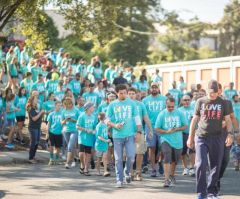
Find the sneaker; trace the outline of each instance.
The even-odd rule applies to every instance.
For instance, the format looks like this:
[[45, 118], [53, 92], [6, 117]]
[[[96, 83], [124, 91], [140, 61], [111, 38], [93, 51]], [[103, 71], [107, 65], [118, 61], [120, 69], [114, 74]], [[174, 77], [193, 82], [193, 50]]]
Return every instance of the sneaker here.
[[4, 140], [8, 139], [8, 136], [7, 136], [3, 134], [2, 133], [1, 138]]
[[69, 169], [70, 167], [68, 163], [66, 163], [65, 166], [66, 169]]
[[152, 170], [152, 172], [150, 176], [151, 177], [157, 177], [157, 174], [156, 170]]
[[207, 199], [219, 199], [219, 197], [214, 195], [210, 195], [212, 196], [208, 196]]
[[170, 187], [171, 183], [169, 180], [165, 180], [163, 186], [165, 188], [166, 188]]
[[76, 167], [76, 162], [74, 160], [71, 164], [72, 169], [73, 168]]
[[189, 171], [188, 168], [184, 168], [182, 175], [184, 176], [189, 175]]
[[111, 175], [110, 172], [104, 172], [103, 176], [105, 177], [109, 177]]
[[9, 143], [4, 146], [9, 149], [13, 149], [14, 148], [14, 144]]
[[190, 168], [189, 171], [189, 176], [191, 177], [195, 177], [195, 169], [194, 168]]
[[27, 143], [23, 140], [21, 140], [20, 143], [21, 145], [25, 145]]
[[48, 166], [50, 166], [54, 165], [54, 161], [52, 160], [50, 160], [48, 164]]
[[148, 171], [148, 167], [146, 166], [144, 166], [142, 170], [142, 173], [147, 173]]
[[170, 175], [170, 181], [172, 185], [175, 185], [176, 184], [176, 180], [175, 177]]
[[130, 183], [131, 181], [131, 176], [130, 175], [126, 173], [126, 169], [124, 169], [124, 174], [126, 183]]
[[119, 180], [116, 184], [116, 188], [122, 188], [123, 187], [123, 183], [120, 181]]
[[162, 176], [164, 174], [164, 170], [162, 162], [157, 163], [159, 164], [159, 172]]
[[32, 159], [28, 161], [30, 164], [37, 164], [37, 161], [34, 159]]
[[136, 181], [142, 181], [142, 177], [141, 174], [136, 174], [136, 179], [135, 177]]

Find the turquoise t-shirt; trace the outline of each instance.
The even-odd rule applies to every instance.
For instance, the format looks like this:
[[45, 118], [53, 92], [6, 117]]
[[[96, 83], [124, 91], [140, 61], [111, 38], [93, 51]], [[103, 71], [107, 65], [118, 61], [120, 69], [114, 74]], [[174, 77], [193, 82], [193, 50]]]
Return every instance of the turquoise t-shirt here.
[[189, 107], [185, 107], [183, 106], [178, 109], [181, 113], [182, 112], [185, 117], [186, 120], [188, 124], [188, 128], [182, 132], [187, 133], [189, 133], [190, 123], [191, 125], [191, 120], [193, 116], [194, 112], [194, 108], [190, 105]]
[[106, 140], [108, 140], [108, 127], [105, 123], [101, 122], [100, 121], [96, 127], [96, 135], [95, 150], [98, 151], [103, 152], [107, 152], [108, 150], [108, 143], [103, 141], [98, 138], [98, 136], [99, 136], [105, 139]]
[[3, 99], [4, 98], [0, 97], [0, 114], [3, 110]]
[[[70, 110], [63, 109], [62, 112], [62, 120], [67, 119], [65, 118], [70, 118], [76, 120], [76, 121], [78, 120], [79, 112], [77, 109], [77, 108], [74, 107]], [[66, 124], [63, 125], [63, 132], [77, 132], [76, 126], [76, 122], [68, 121], [67, 120]]]
[[141, 82], [139, 80], [138, 85], [138, 89], [143, 92], [147, 92], [149, 88], [148, 82], [147, 81]]
[[20, 72], [24, 75], [28, 72], [29, 72], [27, 65], [21, 65], [20, 68]]
[[17, 68], [15, 64], [8, 64], [10, 65], [6, 65], [8, 66], [8, 70], [10, 74], [10, 76], [17, 76], [18, 75]]
[[69, 83], [72, 85], [72, 89], [73, 93], [78, 95], [79, 93], [80, 95], [81, 89], [81, 85], [80, 81], [78, 81], [75, 79], [74, 79]]
[[9, 119], [15, 119], [16, 117], [15, 110], [16, 108], [14, 104], [14, 101], [9, 101], [11, 102], [6, 102], [6, 108], [9, 107], [9, 111], [11, 112], [6, 112], [6, 118]]
[[62, 127], [61, 123], [62, 119], [62, 115], [61, 111], [55, 112], [57, 111], [54, 111], [52, 112], [48, 115], [47, 120], [50, 126], [49, 131], [53, 134], [57, 135], [61, 135], [62, 131]]
[[44, 102], [42, 107], [43, 109], [44, 111], [45, 109], [46, 114], [45, 115], [45, 119], [47, 119], [48, 114], [53, 111], [54, 111], [55, 107], [55, 102], [50, 100]]
[[80, 73], [80, 76], [86, 78], [87, 76], [87, 72], [86, 65], [82, 64], [79, 64], [76, 69], [77, 72]]
[[240, 123], [240, 103], [239, 102], [237, 103], [233, 102], [232, 104], [234, 113], [236, 118], [239, 123]]
[[[95, 130], [97, 124], [97, 120], [95, 115], [94, 114], [88, 115], [85, 113], [84, 113], [79, 116], [79, 117], [76, 125], [81, 127], [84, 128], [91, 130]], [[78, 130], [78, 143], [83, 145], [92, 147], [94, 146], [95, 136], [95, 135], [91, 133], [86, 133], [88, 132]]]
[[109, 82], [110, 80], [112, 69], [111, 68], [107, 68], [104, 73], [104, 76]]
[[64, 84], [63, 87], [63, 91], [67, 91], [65, 90], [70, 89], [72, 92], [73, 89], [71, 84], [69, 82], [68, 84]]
[[27, 95], [28, 98], [30, 95], [33, 84], [33, 83], [32, 79], [23, 79], [20, 84], [21, 87], [25, 88]]
[[[168, 130], [175, 127], [178, 128], [187, 125], [187, 122], [184, 116], [179, 110], [175, 110], [171, 112], [168, 112], [167, 108], [160, 113], [159, 114], [156, 121], [155, 128], [159, 128], [164, 130]], [[180, 149], [183, 148], [183, 142], [182, 131], [178, 131], [170, 134], [162, 134], [160, 135], [161, 139], [161, 143], [166, 142], [172, 147], [176, 149]]]
[[45, 86], [46, 90], [47, 88], [48, 93], [57, 91], [58, 85], [59, 84], [59, 80], [48, 80]]
[[238, 94], [237, 90], [234, 89], [230, 90], [232, 89], [228, 89], [224, 90], [224, 95], [228, 100], [233, 101], [232, 97], [234, 97], [232, 96]]
[[95, 108], [99, 106], [98, 105], [101, 103], [101, 99], [98, 94], [94, 92], [90, 93], [91, 92], [87, 92], [82, 95], [82, 96], [85, 100], [86, 102], [90, 102], [94, 104]]
[[156, 120], [159, 113], [166, 108], [166, 102], [167, 98], [165, 96], [159, 95], [155, 96], [150, 95], [150, 96], [145, 97], [142, 101], [144, 104], [147, 110], [148, 115], [152, 125], [154, 128]]
[[124, 78], [129, 82], [131, 82], [132, 73], [131, 72], [127, 72], [124, 74]]
[[98, 113], [102, 112], [106, 113], [107, 111], [108, 105], [110, 105], [106, 102], [104, 102], [99, 106], [98, 107], [97, 113], [98, 111]]
[[175, 106], [176, 108], [179, 104], [180, 100], [182, 96], [182, 92], [180, 90], [176, 89], [171, 89], [168, 91], [175, 100]]
[[33, 66], [31, 69], [32, 77], [33, 82], [36, 82], [39, 74], [42, 74], [42, 68], [41, 68], [37, 66]]
[[18, 116], [25, 116], [26, 114], [26, 107], [25, 109], [27, 102], [27, 97], [25, 96], [21, 96], [23, 97], [16, 96], [15, 101], [14, 103], [17, 108], [21, 110], [15, 113], [17, 117]]
[[156, 83], [162, 82], [162, 78], [158, 75], [154, 74], [156, 75], [153, 75], [152, 80], [154, 82], [158, 82]]
[[87, 68], [87, 73], [93, 73], [94, 69], [94, 66], [90, 65], [88, 65]]
[[94, 77], [97, 79], [102, 79], [102, 76], [103, 72], [101, 68], [98, 68], [94, 67], [93, 72]]
[[54, 93], [55, 97], [58, 101], [62, 101], [64, 97], [64, 93], [65, 95], [64, 91], [58, 91]]
[[[143, 125], [143, 117], [147, 115], [147, 111], [145, 106], [142, 102], [138, 101], [134, 101], [136, 102], [137, 110], [138, 115], [139, 115], [142, 122]], [[142, 131], [143, 133], [143, 129], [142, 127]], [[137, 132], [137, 129], [136, 130]]]
[[113, 128], [112, 133], [113, 131], [112, 137], [115, 138], [124, 138], [135, 135], [136, 131], [136, 126], [135, 128], [136, 123], [135, 121], [135, 117], [138, 116], [137, 109], [135, 101], [132, 100], [128, 98], [127, 98], [123, 101], [119, 101], [118, 99], [110, 103], [108, 108], [107, 111], [107, 118], [109, 118], [111, 122], [115, 123], [115, 124], [124, 122], [125, 123], [121, 129], [117, 129]]
[[79, 112], [79, 116], [84, 113], [85, 113], [85, 111], [84, 106], [78, 107], [80, 106], [75, 107], [77, 108]]
[[178, 90], [182, 92], [183, 90], [187, 88], [187, 84], [184, 82], [178, 82], [177, 87]]
[[[37, 82], [32, 85], [32, 89], [30, 90], [37, 90], [39, 93], [39, 99], [43, 104], [45, 97], [45, 83], [44, 82], [40, 82], [40, 83]], [[40, 94], [41, 93], [43, 94]]]
[[113, 70], [112, 70], [110, 74], [110, 83], [114, 83], [113, 82], [116, 77], [118, 77], [118, 75], [117, 71]]

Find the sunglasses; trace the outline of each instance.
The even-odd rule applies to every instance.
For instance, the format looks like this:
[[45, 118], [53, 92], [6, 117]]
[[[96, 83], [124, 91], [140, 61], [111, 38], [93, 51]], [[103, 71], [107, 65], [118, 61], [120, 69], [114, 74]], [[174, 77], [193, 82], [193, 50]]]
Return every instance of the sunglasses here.
[[190, 99], [185, 99], [182, 101], [190, 101]]

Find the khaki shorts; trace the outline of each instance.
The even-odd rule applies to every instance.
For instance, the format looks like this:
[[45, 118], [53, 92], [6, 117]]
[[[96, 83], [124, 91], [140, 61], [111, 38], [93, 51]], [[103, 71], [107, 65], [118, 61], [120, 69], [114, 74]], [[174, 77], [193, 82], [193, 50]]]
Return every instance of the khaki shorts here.
[[146, 141], [145, 134], [141, 134], [141, 138], [140, 142], [136, 143], [136, 154], [145, 154], [145, 153], [147, 150], [147, 145]]

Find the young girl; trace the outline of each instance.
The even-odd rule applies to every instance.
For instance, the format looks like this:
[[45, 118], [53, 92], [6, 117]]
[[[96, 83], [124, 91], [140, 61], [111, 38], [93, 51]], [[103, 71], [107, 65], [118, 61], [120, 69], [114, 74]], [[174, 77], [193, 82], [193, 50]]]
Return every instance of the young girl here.
[[26, 92], [25, 88], [21, 87], [20, 86], [19, 92], [15, 99], [15, 106], [20, 110], [16, 112], [17, 127], [17, 132], [19, 136], [19, 139], [17, 136], [16, 140], [19, 141], [23, 146], [25, 143], [23, 139], [22, 130], [24, 125], [26, 112], [26, 107], [25, 109], [27, 102]]
[[95, 134], [94, 136], [95, 129], [97, 122], [96, 117], [94, 113], [94, 104], [90, 102], [87, 102], [84, 106], [85, 112], [80, 115], [77, 122], [77, 128], [79, 131], [78, 138], [78, 142], [80, 150], [79, 154], [80, 162], [80, 173], [86, 175], [86, 176], [90, 176], [89, 171], [89, 164], [91, 157], [91, 151], [94, 144]]
[[96, 169], [97, 168], [98, 175], [102, 175], [100, 173], [100, 163], [102, 158], [103, 158], [104, 170], [104, 177], [110, 176], [110, 174], [107, 170], [108, 156], [108, 144], [111, 143], [111, 139], [108, 138], [108, 128], [106, 124], [104, 123], [105, 117], [105, 113], [101, 112], [100, 114], [99, 112], [98, 118], [100, 122], [98, 124], [96, 128], [96, 138], [95, 147], [97, 159]]
[[[48, 124], [48, 129], [50, 144], [50, 149], [49, 147], [50, 154], [50, 158], [49, 165], [52, 165], [59, 162], [59, 157], [60, 149], [62, 146], [62, 127], [61, 122], [62, 118], [61, 107], [61, 102], [57, 101], [55, 104], [55, 111], [51, 112], [48, 116], [47, 118]], [[55, 155], [54, 157], [54, 153], [53, 146], [55, 149]]]
[[7, 148], [11, 149], [15, 147], [14, 146], [12, 143], [13, 136], [16, 129], [15, 128], [15, 119], [16, 117], [15, 112], [19, 111], [20, 110], [16, 108], [14, 104], [15, 95], [13, 94], [8, 95], [10, 96], [6, 96], [6, 112], [7, 126], [9, 126], [10, 130], [8, 137], [8, 139], [6, 147]]

